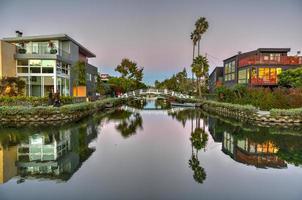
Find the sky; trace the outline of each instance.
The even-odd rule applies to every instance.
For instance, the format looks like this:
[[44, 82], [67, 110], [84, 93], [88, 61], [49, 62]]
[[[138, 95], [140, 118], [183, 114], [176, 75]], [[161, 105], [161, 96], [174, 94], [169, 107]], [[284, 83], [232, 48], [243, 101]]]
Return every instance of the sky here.
[[194, 28], [194, 23], [198, 17], [206, 17], [209, 23], [209, 28], [201, 40], [201, 53], [207, 56], [210, 63], [210, 72], [217, 66], [221, 66], [224, 59], [232, 56], [239, 51], [244, 52], [260, 48], [281, 47], [290, 48], [293, 55], [302, 50], [302, 0], [172, 0], [44, 0], [0, 0], [0, 38], [15, 36], [16, 29], [22, 31], [24, 36], [63, 33], [67, 34], [96, 54], [96, 58], [89, 59], [90, 63], [98, 67], [101, 72], [117, 75], [114, 69], [124, 57], [136, 61], [140, 67], [144, 67], [144, 81], [150, 85], [156, 80], [162, 80], [185, 68], [189, 71], [192, 60], [192, 43], [190, 39], [190, 34]]

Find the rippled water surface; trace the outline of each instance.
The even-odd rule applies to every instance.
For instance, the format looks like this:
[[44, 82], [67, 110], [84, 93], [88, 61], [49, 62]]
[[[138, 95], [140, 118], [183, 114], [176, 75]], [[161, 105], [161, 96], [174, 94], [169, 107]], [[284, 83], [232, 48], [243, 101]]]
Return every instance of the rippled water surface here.
[[0, 200], [36, 199], [178, 199], [302, 199], [302, 127], [283, 128], [274, 126], [270, 127], [259, 126], [255, 124], [246, 124], [236, 121], [206, 114], [198, 110], [190, 109], [184, 110], [178, 109], [160, 110], [154, 109], [159, 103], [149, 102], [145, 106], [146, 110], [135, 109], [131, 107], [125, 107], [103, 113], [99, 113], [94, 116], [73, 124], [55, 127], [9, 128], [4, 127], [0, 129]]

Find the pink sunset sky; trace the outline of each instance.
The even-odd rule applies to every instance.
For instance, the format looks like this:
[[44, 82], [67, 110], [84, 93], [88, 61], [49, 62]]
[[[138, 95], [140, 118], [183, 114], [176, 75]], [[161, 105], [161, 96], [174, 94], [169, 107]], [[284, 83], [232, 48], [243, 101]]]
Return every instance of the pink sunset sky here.
[[145, 68], [145, 82], [152, 84], [156, 79], [161, 80], [170, 76], [186, 67], [188, 71], [192, 60], [192, 44], [190, 40], [190, 33], [194, 27], [195, 20], [201, 16], [207, 17], [210, 26], [201, 42], [201, 50], [203, 54], [207, 53], [211, 65], [210, 72], [217, 66], [222, 65], [222, 61], [240, 51], [244, 52], [263, 47], [291, 47], [291, 54], [296, 54], [297, 51], [302, 50], [302, 0], [296, 0], [241, 0], [128, 0], [57, 0], [47, 1], [29, 0], [25, 1], [19, 0], [0, 0], [0, 38], [14, 36], [15, 30], [23, 31], [24, 35], [35, 35], [65, 33], [69, 35], [96, 54], [96, 58], [90, 60], [91, 63], [98, 67], [101, 72], [114, 74], [114, 68], [120, 63], [121, 59], [126, 57], [136, 61], [141, 66]]

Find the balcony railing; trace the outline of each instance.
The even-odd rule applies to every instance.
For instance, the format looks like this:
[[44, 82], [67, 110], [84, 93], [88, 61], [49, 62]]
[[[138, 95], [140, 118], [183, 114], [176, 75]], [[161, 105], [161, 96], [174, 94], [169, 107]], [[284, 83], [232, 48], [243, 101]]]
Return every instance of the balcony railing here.
[[69, 58], [70, 54], [62, 49], [55, 47], [49, 47], [49, 45], [41, 45], [37, 46], [33, 45], [27, 45], [24, 47], [17, 47], [17, 54], [29, 54], [46, 55], [52, 54], [55, 55], [59, 55], [66, 58]]
[[251, 78], [251, 84], [254, 85], [277, 85], [278, 81], [277, 78], [266, 78], [255, 77]]
[[248, 66], [248, 65], [267, 64], [274, 64], [291, 65], [297, 65], [302, 64], [302, 57], [296, 56], [286, 56], [274, 57], [274, 59], [270, 59], [264, 56], [248, 56], [250, 57], [242, 58], [239, 61], [239, 67]]

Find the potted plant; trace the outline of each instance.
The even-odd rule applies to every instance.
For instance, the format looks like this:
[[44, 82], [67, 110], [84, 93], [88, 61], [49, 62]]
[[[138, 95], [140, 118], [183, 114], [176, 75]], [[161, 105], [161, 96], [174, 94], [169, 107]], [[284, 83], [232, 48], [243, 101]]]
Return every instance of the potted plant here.
[[56, 54], [57, 52], [57, 48], [56, 50], [55, 46], [53, 42], [49, 42], [50, 53], [52, 54]]
[[18, 48], [18, 53], [23, 54], [27, 53], [26, 52], [25, 45], [22, 41], [19, 45], [20, 45], [19, 50]]

